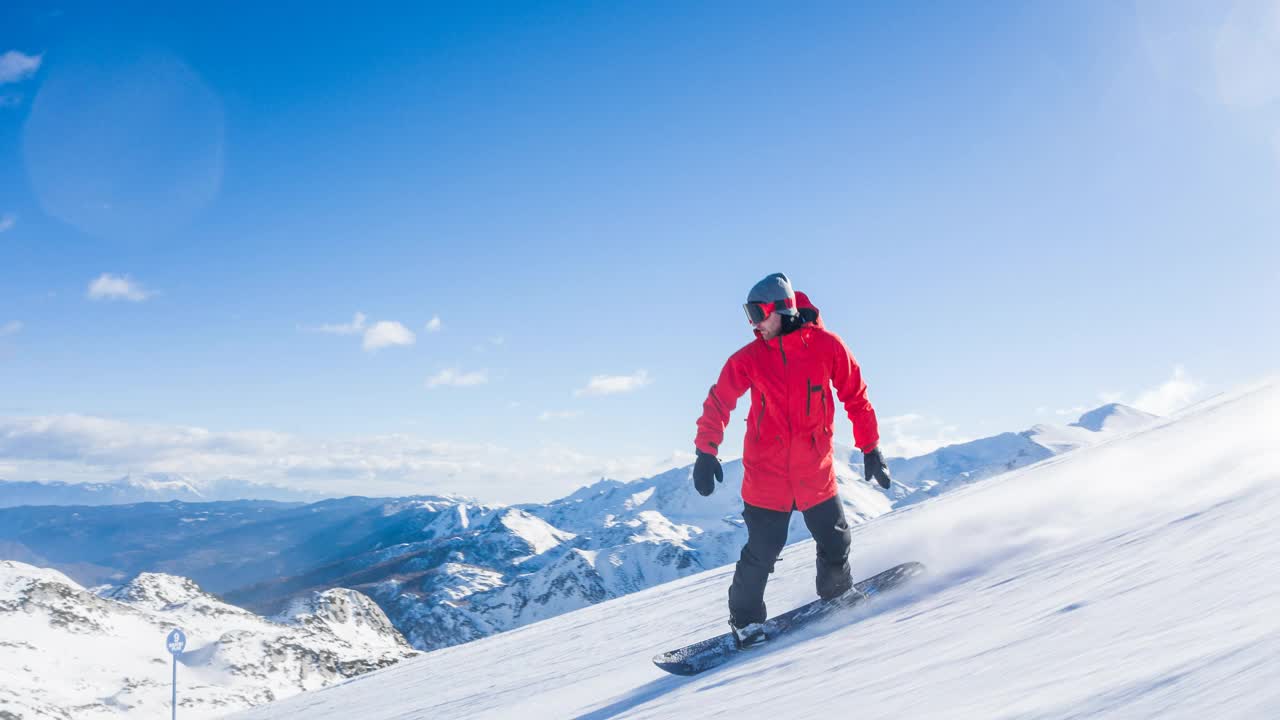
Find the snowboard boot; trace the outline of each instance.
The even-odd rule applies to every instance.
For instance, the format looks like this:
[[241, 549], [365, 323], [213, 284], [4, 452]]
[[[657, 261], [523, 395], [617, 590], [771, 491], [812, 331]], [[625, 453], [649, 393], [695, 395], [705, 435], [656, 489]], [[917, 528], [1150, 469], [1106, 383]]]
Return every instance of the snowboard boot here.
[[729, 622], [736, 647], [740, 650], [752, 648], [767, 642], [768, 638], [763, 623], [750, 623], [740, 628], [731, 621]]
[[824, 562], [823, 558], [818, 556], [816, 566], [816, 588], [818, 596], [822, 599], [830, 601], [839, 598], [849, 592], [854, 586], [849, 564], [845, 561], [838, 565], [831, 565]]
[[[819, 597], [826, 602], [845, 605], [860, 602], [867, 599], [866, 595], [856, 587], [851, 578], [847, 563], [841, 571], [831, 571], [819, 562], [819, 572], [817, 586]], [[823, 570], [829, 570], [824, 576]]]

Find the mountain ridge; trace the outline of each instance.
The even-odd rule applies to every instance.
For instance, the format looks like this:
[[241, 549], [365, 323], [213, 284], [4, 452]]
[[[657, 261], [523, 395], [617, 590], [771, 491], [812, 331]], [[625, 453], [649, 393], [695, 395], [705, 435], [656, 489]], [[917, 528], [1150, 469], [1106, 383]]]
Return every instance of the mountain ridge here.
[[58, 571], [6, 560], [0, 562], [0, 656], [0, 675], [6, 678], [0, 705], [16, 717], [67, 717], [70, 708], [76, 717], [118, 717], [123, 711], [154, 715], [168, 706], [169, 686], [164, 638], [171, 629], [181, 627], [188, 637], [187, 650], [180, 655], [183, 715], [207, 717], [321, 687], [417, 655], [373, 601], [351, 590], [333, 590], [300, 600], [289, 615], [268, 619], [223, 602], [188, 579], [160, 573], [142, 573], [120, 587], [91, 592]]

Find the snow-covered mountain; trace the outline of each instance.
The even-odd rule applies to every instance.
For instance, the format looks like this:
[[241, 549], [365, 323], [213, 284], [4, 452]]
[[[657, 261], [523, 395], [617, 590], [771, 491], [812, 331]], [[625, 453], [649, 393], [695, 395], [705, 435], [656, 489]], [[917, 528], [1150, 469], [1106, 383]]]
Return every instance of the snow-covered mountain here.
[[[693, 679], [665, 675], [649, 662], [653, 654], [724, 630], [725, 596], [732, 567], [705, 572], [468, 644], [439, 650], [347, 683], [241, 713], [236, 720], [305, 716], [311, 720], [352, 717], [547, 718], [821, 717], [846, 714], [860, 718], [1259, 718], [1280, 718], [1280, 567], [1273, 559], [1280, 550], [1280, 447], [1273, 435], [1280, 422], [1280, 383], [1205, 402], [1182, 416], [871, 520], [854, 528], [854, 569], [862, 577], [906, 559], [921, 560], [931, 571], [913, 587], [873, 603], [860, 612], [814, 626]], [[793, 607], [813, 596], [811, 563], [784, 562], [772, 578], [767, 597], [771, 608]], [[806, 558], [813, 548], [806, 543], [787, 551]]]
[[[478, 503], [458, 496], [391, 499], [344, 498], [298, 507], [255, 502], [147, 505], [118, 508], [27, 508], [0, 510], [0, 557], [56, 567], [87, 584], [113, 583], [140, 571], [159, 570], [192, 578], [236, 604], [267, 615], [278, 612], [297, 597], [336, 587], [354, 588], [374, 599], [413, 646], [427, 651], [478, 639], [733, 562], [746, 538], [740, 514], [741, 461], [725, 462], [725, 482], [709, 499], [695, 494], [687, 466], [633, 482], [603, 480], [550, 503], [510, 507]], [[1126, 432], [1153, 418], [1120, 406], [1107, 406], [1087, 414], [1073, 427], [1043, 426], [942, 449], [921, 458], [893, 461], [896, 498], [889, 497], [859, 479], [860, 469], [836, 462], [846, 513], [854, 525], [969, 482]], [[801, 541], [809, 535], [799, 515], [793, 518], [790, 540]]]
[[[410, 499], [387, 504], [381, 512], [401, 527], [416, 527], [410, 540], [376, 547], [299, 577], [278, 580], [228, 593], [228, 598], [264, 610], [295, 592], [336, 584], [354, 588], [376, 599], [414, 647], [432, 649], [458, 644], [548, 618], [731, 562], [746, 540], [741, 518], [741, 461], [725, 463], [725, 482], [709, 499], [696, 494], [689, 480], [689, 467], [628, 483], [605, 480], [549, 504], [512, 507], [479, 505], [457, 498]], [[890, 511], [888, 499], [854, 477], [852, 469], [837, 463], [846, 511], [853, 524]], [[793, 539], [809, 536], [798, 514], [792, 524]]]
[[[480, 505], [460, 498], [405, 499], [386, 503], [379, 511], [387, 526], [404, 529], [395, 535], [382, 530], [370, 548], [300, 574], [230, 591], [228, 598], [265, 611], [294, 594], [336, 584], [356, 588], [376, 599], [413, 645], [423, 649], [445, 647], [540, 620], [729, 562], [735, 557], [746, 535], [739, 519], [741, 464], [727, 463], [725, 487], [709, 499], [696, 495], [688, 480], [688, 467], [635, 483], [602, 482], [551, 504], [513, 507]], [[851, 519], [857, 521], [889, 511], [887, 499], [863, 485], [845, 493]], [[805, 537], [803, 525], [797, 520], [797, 537]], [[853, 474], [845, 467], [840, 473], [848, 480]]]
[[[89, 586], [113, 582], [148, 568], [191, 577], [235, 604], [266, 614], [276, 613], [298, 595], [338, 587], [356, 588], [374, 598], [415, 648], [430, 649], [460, 643], [539, 620], [733, 561], [745, 537], [740, 515], [741, 462], [727, 462], [725, 484], [709, 499], [694, 493], [685, 467], [632, 483], [604, 481], [547, 506], [490, 506], [457, 497], [387, 499], [346, 498], [297, 507], [254, 502], [143, 504], [125, 507], [65, 508], [13, 508], [0, 510], [0, 556], [56, 567]], [[848, 516], [856, 523], [890, 510], [889, 500], [839, 466]], [[797, 516], [792, 537], [808, 536]]]
[[301, 598], [283, 615], [268, 620], [217, 599], [186, 578], [144, 572], [123, 586], [92, 593], [58, 571], [0, 560], [0, 710], [0, 718], [166, 717], [170, 694], [170, 657], [164, 643], [169, 630], [180, 626], [189, 638], [178, 671], [182, 717], [211, 717], [318, 688], [385, 666], [417, 654], [394, 628], [378, 606], [360, 593], [338, 588]]
[[249, 499], [285, 502], [313, 502], [323, 498], [320, 494], [229, 478], [202, 482], [185, 475], [168, 473], [128, 474], [111, 482], [84, 483], [17, 481], [0, 481], [0, 507], [52, 505], [78, 505], [89, 506], [178, 501], [189, 502], [205, 502]]
[[1159, 416], [1113, 402], [1088, 412], [1069, 425], [1038, 424], [1022, 432], [1009, 432], [964, 443], [947, 446], [924, 455], [911, 458], [891, 458], [889, 462], [896, 485], [891, 490], [896, 508], [917, 503], [971, 483], [1024, 467], [1060, 454], [1106, 441], [1137, 431], [1159, 420]]

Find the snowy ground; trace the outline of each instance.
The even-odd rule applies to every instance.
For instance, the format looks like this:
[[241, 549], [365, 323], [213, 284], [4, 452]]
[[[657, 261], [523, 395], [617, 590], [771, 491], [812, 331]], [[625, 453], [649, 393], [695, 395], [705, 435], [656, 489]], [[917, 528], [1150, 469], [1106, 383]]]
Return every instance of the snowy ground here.
[[[1280, 438], [1280, 386], [1273, 383], [1202, 405], [1154, 428], [1057, 458], [882, 517], [855, 529], [854, 571], [865, 576], [902, 560], [922, 560], [933, 573], [908, 592], [884, 599], [850, 620], [811, 628], [695, 678], [670, 677], [649, 664], [652, 654], [724, 630], [728, 566], [463, 646], [445, 649], [321, 690], [242, 713], [236, 718], [425, 718], [429, 717], [610, 718], [822, 717], [893, 718], [1280, 718]], [[771, 611], [778, 612], [812, 597], [811, 543], [788, 547], [768, 591]]]

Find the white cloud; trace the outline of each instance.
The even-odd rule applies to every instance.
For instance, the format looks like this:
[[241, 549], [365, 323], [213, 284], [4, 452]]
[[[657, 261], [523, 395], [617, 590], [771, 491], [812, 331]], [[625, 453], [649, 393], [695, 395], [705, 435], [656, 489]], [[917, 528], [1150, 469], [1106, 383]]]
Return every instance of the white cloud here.
[[[1158, 415], [1167, 416], [1192, 404], [1202, 397], [1206, 386], [1190, 376], [1182, 365], [1175, 365], [1170, 378], [1157, 386], [1138, 392], [1135, 396], [1124, 392], [1106, 391], [1098, 393], [1098, 398], [1105, 404], [1117, 403]], [[1056, 415], [1076, 417], [1095, 408], [1079, 406], [1071, 408], [1057, 410]]]
[[374, 351], [385, 347], [411, 345], [416, 341], [416, 334], [398, 321], [379, 321], [369, 325], [367, 316], [362, 312], [356, 312], [351, 322], [338, 324], [327, 324], [308, 329], [317, 332], [338, 335], [363, 335], [362, 344], [365, 351]]
[[364, 334], [363, 348], [368, 351], [376, 350], [384, 347], [400, 345], [412, 345], [416, 338], [415, 334], [402, 324], [395, 321], [379, 321], [367, 329]]
[[967, 442], [975, 438], [961, 434], [957, 427], [945, 424], [941, 420], [916, 413], [910, 413], [879, 419], [879, 426], [881, 433], [881, 447], [887, 455], [901, 457], [914, 457], [928, 453], [945, 446]]
[[217, 432], [198, 427], [145, 424], [81, 415], [35, 417], [0, 417], [0, 460], [7, 480], [107, 481], [125, 474], [178, 473], [200, 482], [236, 478], [330, 494], [394, 495], [463, 493], [496, 502], [543, 501], [562, 496], [602, 476], [628, 480], [689, 462], [688, 452], [671, 456], [598, 457], [563, 446], [541, 446], [534, 450], [509, 448], [487, 442], [453, 442], [398, 433], [337, 439], [319, 439], [262, 430]]
[[574, 410], [556, 411], [546, 410], [541, 413], [537, 419], [542, 422], [553, 420], [573, 419], [582, 416], [582, 411]]
[[90, 283], [87, 292], [87, 298], [94, 300], [127, 300], [133, 302], [142, 302], [155, 294], [144, 289], [127, 276], [120, 276], [104, 273]]
[[43, 55], [29, 56], [17, 51], [12, 50], [0, 55], [0, 84], [17, 83], [33, 75], [38, 69], [42, 62]]
[[444, 369], [426, 380], [426, 388], [431, 389], [442, 386], [474, 386], [488, 383], [488, 376], [485, 370], [466, 372], [462, 372], [456, 369]]
[[414, 479], [420, 473], [443, 473], [443, 477], [474, 466], [476, 458], [484, 457], [484, 446], [452, 444], [393, 435], [325, 442], [269, 431], [214, 432], [198, 427], [148, 425], [82, 415], [65, 415], [48, 417], [0, 418], [0, 458], [20, 465], [24, 475], [42, 471], [58, 475], [98, 475], [101, 480], [124, 473], [178, 472], [202, 478], [243, 477], [285, 485], [309, 485], [311, 489], [340, 486], [337, 481], [351, 482], [344, 488], [358, 492], [362, 481], [379, 478], [387, 489]]
[[434, 315], [431, 320], [426, 323], [425, 328], [426, 332], [439, 332], [442, 328], [442, 321], [438, 315]]
[[0, 233], [6, 232], [16, 226], [17, 216], [11, 213], [0, 215]]
[[24, 326], [22, 322], [14, 320], [0, 326], [0, 337], [16, 334], [22, 330]]
[[1188, 375], [1184, 367], [1178, 364], [1174, 369], [1171, 378], [1158, 386], [1142, 392], [1132, 404], [1135, 408], [1159, 415], [1169, 415], [1188, 406], [1200, 398], [1204, 390], [1204, 385]]
[[328, 324], [322, 325], [315, 329], [316, 331], [329, 334], [344, 335], [358, 334], [364, 331], [367, 318], [365, 314], [360, 312], [356, 312], [351, 323], [343, 324]]
[[591, 378], [585, 387], [574, 391], [575, 396], [590, 396], [616, 394], [634, 391], [652, 382], [646, 371], [642, 369], [631, 375], [618, 376], [598, 375]]
[[163, 460], [183, 450], [207, 456], [224, 454], [237, 455], [258, 451], [269, 452], [283, 450], [285, 443], [283, 434], [257, 432], [219, 433], [192, 427], [139, 425], [104, 418], [71, 414], [67, 415], [25, 418], [0, 418], [0, 456], [10, 459], [78, 460], [94, 464], [114, 465]]

